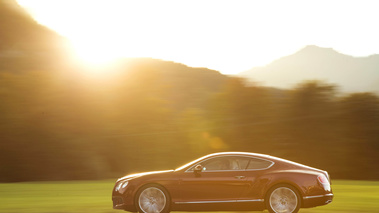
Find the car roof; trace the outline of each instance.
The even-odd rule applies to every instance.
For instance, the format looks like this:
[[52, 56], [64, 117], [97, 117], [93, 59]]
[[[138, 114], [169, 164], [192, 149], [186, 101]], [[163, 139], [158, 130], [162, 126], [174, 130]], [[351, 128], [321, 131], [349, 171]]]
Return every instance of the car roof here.
[[235, 155], [248, 156], [257, 157], [261, 157], [270, 159], [274, 159], [277, 158], [266, 154], [253, 153], [249, 152], [217, 152], [219, 153], [214, 153], [204, 156], [204, 158], [206, 158], [216, 156], [220, 156]]

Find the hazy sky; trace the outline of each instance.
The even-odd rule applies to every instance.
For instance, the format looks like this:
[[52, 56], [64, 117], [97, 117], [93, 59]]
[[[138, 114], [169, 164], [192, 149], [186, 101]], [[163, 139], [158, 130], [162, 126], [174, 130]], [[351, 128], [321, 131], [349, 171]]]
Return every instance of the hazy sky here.
[[379, 16], [379, 1], [357, 0], [256, 0], [155, 0], [151, 1], [139, 0], [17, 0], [20, 4], [26, 7], [38, 21], [70, 39], [79, 55], [88, 62], [103, 63], [118, 57], [150, 57], [183, 63], [189, 66], [200, 67], [206, 67], [220, 71], [225, 74], [234, 74], [258, 66], [263, 66], [280, 57], [294, 53], [306, 45], [317, 45], [321, 47], [330, 47], [342, 53], [357, 56], [365, 56], [379, 53], [379, 30], [378, 26]]

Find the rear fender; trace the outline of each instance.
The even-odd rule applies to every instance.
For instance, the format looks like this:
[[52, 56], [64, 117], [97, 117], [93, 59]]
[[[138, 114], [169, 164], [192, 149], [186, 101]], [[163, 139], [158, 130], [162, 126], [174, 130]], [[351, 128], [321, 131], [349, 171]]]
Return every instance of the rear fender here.
[[262, 196], [263, 197], [265, 197], [268, 191], [273, 187], [279, 184], [287, 184], [292, 186], [296, 188], [300, 194], [301, 198], [302, 197], [305, 195], [304, 186], [300, 186], [296, 183], [298, 183], [298, 180], [295, 178], [291, 177], [291, 175], [285, 174], [279, 174], [270, 180], [270, 181], [266, 186], [264, 189]]

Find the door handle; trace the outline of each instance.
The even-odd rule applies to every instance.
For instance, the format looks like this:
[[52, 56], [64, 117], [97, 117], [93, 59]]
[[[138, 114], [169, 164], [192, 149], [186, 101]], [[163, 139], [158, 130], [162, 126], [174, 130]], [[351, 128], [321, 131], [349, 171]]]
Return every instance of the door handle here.
[[235, 176], [236, 179], [244, 179], [246, 177], [244, 176]]

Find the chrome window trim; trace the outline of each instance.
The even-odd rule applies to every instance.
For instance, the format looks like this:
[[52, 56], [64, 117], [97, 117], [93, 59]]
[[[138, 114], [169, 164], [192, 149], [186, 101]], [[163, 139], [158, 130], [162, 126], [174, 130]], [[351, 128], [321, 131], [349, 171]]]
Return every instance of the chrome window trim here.
[[330, 194], [320, 195], [311, 196], [307, 196], [303, 197], [303, 199], [307, 199], [318, 198], [325, 197], [334, 196], [331, 192]]
[[270, 160], [257, 157], [253, 156], [237, 155], [226, 155], [224, 156], [215, 156], [205, 159], [202, 160], [196, 163], [195, 163], [191, 166], [185, 171], [186, 173], [188, 172], [192, 173], [194, 171], [188, 171], [190, 170], [197, 165], [200, 164], [205, 161], [219, 157], [244, 157], [257, 159], [266, 161], [271, 162], [271, 166], [270, 164], [267, 168], [257, 169], [248, 169], [230, 170], [210, 170], [200, 171], [203, 172], [223, 172], [240, 171], [254, 171], [265, 170], [270, 168], [276, 163]]
[[196, 201], [180, 202], [175, 202], [175, 204], [204, 204], [221, 203], [232, 203], [249, 202], [264, 202], [264, 199], [254, 199], [252, 200], [232, 200], [218, 201], [214, 200], [216, 201]]

